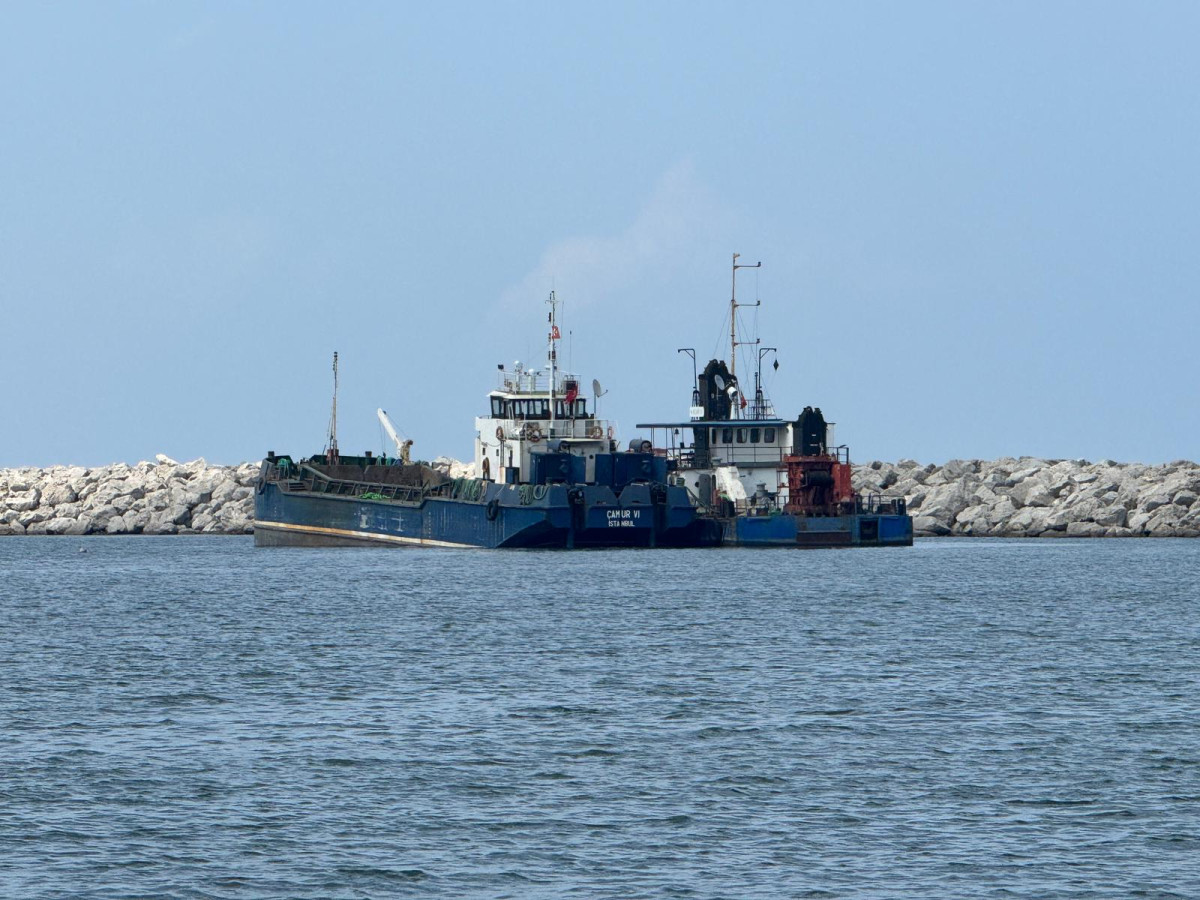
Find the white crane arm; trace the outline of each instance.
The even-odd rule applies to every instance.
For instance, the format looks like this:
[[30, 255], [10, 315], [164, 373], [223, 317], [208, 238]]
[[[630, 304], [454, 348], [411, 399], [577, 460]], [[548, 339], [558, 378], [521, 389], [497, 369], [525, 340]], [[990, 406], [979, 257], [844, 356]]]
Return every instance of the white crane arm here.
[[392, 422], [383, 409], [379, 408], [377, 411], [377, 416], [382, 426], [396, 445], [398, 453], [404, 454], [404, 443], [399, 436]]

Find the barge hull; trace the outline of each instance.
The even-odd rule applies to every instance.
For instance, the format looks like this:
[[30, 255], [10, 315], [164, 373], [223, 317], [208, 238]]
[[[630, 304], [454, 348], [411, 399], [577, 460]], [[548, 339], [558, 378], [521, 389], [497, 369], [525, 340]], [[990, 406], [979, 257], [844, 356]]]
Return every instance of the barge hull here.
[[719, 545], [722, 532], [715, 522], [697, 517], [681, 491], [669, 490], [664, 503], [656, 504], [639, 484], [615, 496], [609, 490], [596, 497], [569, 497], [567, 486], [549, 485], [532, 498], [517, 486], [486, 484], [473, 500], [429, 496], [415, 503], [281, 488], [279, 481], [260, 480], [255, 506], [255, 545], [259, 547], [334, 547], [363, 546], [466, 548], [695, 547]]
[[738, 516], [721, 520], [723, 546], [814, 548], [884, 546], [913, 546], [912, 517], [895, 514], [855, 514], [838, 516], [799, 516], [786, 514], [763, 516]]

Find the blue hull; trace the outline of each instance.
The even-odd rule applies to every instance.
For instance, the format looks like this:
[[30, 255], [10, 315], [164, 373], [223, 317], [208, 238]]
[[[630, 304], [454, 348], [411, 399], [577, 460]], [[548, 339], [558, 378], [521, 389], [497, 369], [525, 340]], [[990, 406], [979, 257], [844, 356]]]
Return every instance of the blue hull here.
[[913, 541], [912, 519], [909, 515], [855, 513], [839, 516], [797, 516], [784, 514], [768, 516], [742, 516], [721, 520], [723, 544], [729, 546], [772, 547], [912, 546]]
[[477, 499], [427, 497], [415, 502], [346, 496], [283, 489], [278, 482], [260, 481], [255, 506], [255, 543], [259, 546], [344, 546], [368, 544], [402, 546], [500, 548], [569, 548], [598, 547], [715, 546], [721, 538], [717, 522], [697, 517], [683, 489], [671, 487], [657, 503], [646, 485], [630, 485], [618, 495], [605, 486], [582, 486], [571, 493], [566, 485], [543, 486], [536, 493], [527, 486], [484, 483]]

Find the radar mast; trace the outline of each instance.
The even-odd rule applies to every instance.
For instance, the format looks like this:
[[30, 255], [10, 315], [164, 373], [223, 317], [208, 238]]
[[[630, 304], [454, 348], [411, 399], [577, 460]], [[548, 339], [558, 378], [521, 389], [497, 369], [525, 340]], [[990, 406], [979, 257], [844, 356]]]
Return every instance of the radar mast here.
[[762, 301], [756, 300], [754, 304], [739, 304], [736, 300], [736, 273], [739, 268], [761, 268], [761, 261], [752, 264], [742, 264], [736, 263], [741, 254], [734, 252], [732, 260], [732, 283], [730, 317], [730, 333], [731, 347], [729, 371], [731, 375], [736, 376], [736, 347], [742, 344], [758, 344], [758, 339], [752, 342], [738, 342], [736, 334], [736, 309], [741, 306], [760, 306]]

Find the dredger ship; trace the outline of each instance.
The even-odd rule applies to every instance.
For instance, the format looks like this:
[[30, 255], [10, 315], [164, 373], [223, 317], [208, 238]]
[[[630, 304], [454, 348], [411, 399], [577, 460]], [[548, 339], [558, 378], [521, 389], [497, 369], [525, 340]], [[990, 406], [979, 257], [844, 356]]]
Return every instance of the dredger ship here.
[[499, 386], [489, 393], [486, 413], [476, 419], [474, 478], [453, 478], [427, 465], [407, 460], [408, 447], [400, 442], [398, 458], [341, 455], [336, 438], [336, 354], [334, 403], [329, 442], [324, 452], [304, 459], [269, 452], [261, 467], [256, 489], [254, 535], [257, 546], [337, 546], [365, 544], [462, 548], [705, 547], [720, 543], [721, 525], [697, 506], [686, 487], [671, 476], [672, 461], [639, 438], [619, 451], [615, 424], [598, 416], [596, 406], [603, 389], [593, 380], [591, 397], [583, 394], [579, 377], [561, 370], [558, 363], [558, 301], [550, 294], [545, 367], [499, 366]]
[[[712, 359], [699, 374], [694, 371], [692, 398], [688, 420], [638, 424], [638, 428], [650, 429], [652, 443], [660, 433], [666, 437], [655, 456], [667, 461], [673, 484], [684, 486], [703, 517], [720, 525], [721, 545], [772, 547], [912, 546], [913, 528], [904, 499], [860, 494], [853, 489], [848, 446], [834, 444], [832, 423], [828, 423], [819, 407], [806, 406], [795, 420], [780, 419], [763, 388], [762, 360], [777, 348], [762, 346], [760, 339], [738, 341], [738, 313], [737, 270], [748, 267], [734, 253], [731, 283], [729, 361]], [[755, 365], [753, 394], [746, 397], [735, 370], [739, 345], [749, 347]], [[695, 349], [680, 349], [695, 361]]]
[[[323, 453], [299, 460], [269, 452], [260, 469], [255, 507], [255, 545], [361, 545], [509, 548], [772, 546], [777, 547], [911, 546], [912, 524], [903, 499], [860, 495], [853, 490], [848, 447], [834, 443], [832, 429], [819, 408], [807, 406], [794, 421], [778, 417], [762, 386], [761, 362], [769, 349], [737, 337], [736, 274], [741, 266], [735, 253], [730, 311], [730, 359], [710, 361], [694, 378], [689, 419], [637, 425], [650, 431], [650, 441], [637, 437], [619, 450], [615, 424], [598, 416], [600, 385], [593, 380], [591, 397], [583, 395], [579, 376], [559, 370], [557, 299], [550, 294], [545, 367], [499, 366], [499, 385], [489, 393], [486, 413], [475, 420], [474, 477], [453, 478], [425, 464], [414, 463], [381, 409], [380, 418], [397, 444], [399, 457], [341, 455], [336, 440], [336, 353], [334, 401], [329, 443]], [[753, 395], [745, 397], [736, 373], [737, 349], [749, 344], [757, 354]]]

